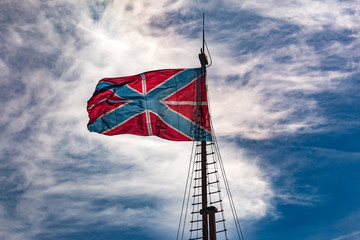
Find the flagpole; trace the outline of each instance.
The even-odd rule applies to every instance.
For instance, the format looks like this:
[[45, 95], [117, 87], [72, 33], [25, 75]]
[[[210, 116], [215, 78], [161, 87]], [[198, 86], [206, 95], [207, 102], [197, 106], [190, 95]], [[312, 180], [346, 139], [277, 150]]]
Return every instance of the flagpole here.
[[[201, 169], [202, 197], [202, 210], [199, 212], [202, 213], [201, 211], [207, 208], [207, 160], [206, 145], [206, 141], [201, 141]], [[202, 217], [202, 224], [203, 240], [208, 240], [208, 216], [206, 212], [203, 212]]]
[[[202, 206], [200, 213], [202, 216], [202, 230], [203, 240], [209, 240], [209, 227], [210, 229], [210, 240], [216, 240], [216, 236], [215, 221], [214, 219], [215, 211], [212, 207], [208, 208], [207, 201], [207, 158], [206, 141], [201, 141], [201, 172]], [[206, 67], [208, 63], [205, 53], [204, 48], [205, 50], [205, 15], [203, 12], [203, 37], [202, 48], [199, 55], [199, 59], [201, 63], [201, 65], [204, 70], [204, 76], [203, 74], [204, 81], [199, 82], [206, 84]], [[201, 104], [200, 107], [200, 116], [201, 116], [199, 120], [201, 125], [202, 120], [201, 117], [204, 116]], [[201, 102], [203, 98], [202, 98], [200, 90], [200, 97], [199, 102]], [[211, 223], [209, 226], [209, 221], [208, 216], [210, 216]], [[202, 90], [205, 86], [200, 87]]]

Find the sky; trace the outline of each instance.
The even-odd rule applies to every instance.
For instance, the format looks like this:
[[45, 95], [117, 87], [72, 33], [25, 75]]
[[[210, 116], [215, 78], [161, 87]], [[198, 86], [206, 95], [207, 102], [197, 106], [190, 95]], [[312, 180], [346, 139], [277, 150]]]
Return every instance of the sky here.
[[197, 56], [202, 45], [202, 12], [206, 13], [206, 38], [212, 61], [207, 76], [212, 121], [245, 239], [310, 240], [360, 240], [360, 37], [360, 5], [358, 0], [265, 0], [197, 0], [123, 0], [115, 1], [55, 0], [0, 0], [0, 240], [98, 240], [102, 239], [133, 240], [175, 239], [191, 150], [192, 142], [174, 142], [154, 137], [142, 137], [129, 135], [107, 136], [89, 132], [86, 127], [88, 120], [86, 105], [100, 79], [107, 77], [128, 76], [151, 70], [175, 68], [191, 68], [200, 66]]

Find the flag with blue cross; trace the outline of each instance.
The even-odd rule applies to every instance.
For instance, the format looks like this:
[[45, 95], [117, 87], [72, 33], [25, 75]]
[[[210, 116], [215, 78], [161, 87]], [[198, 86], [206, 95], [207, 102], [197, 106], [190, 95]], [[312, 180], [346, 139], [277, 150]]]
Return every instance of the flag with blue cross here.
[[191, 69], [169, 69], [152, 71], [132, 76], [113, 78], [105, 78], [99, 81], [93, 95], [88, 102], [87, 110], [90, 118], [88, 125], [88, 129], [92, 132], [96, 132], [107, 135], [130, 134], [145, 136], [149, 136], [153, 135], [162, 138], [175, 141], [208, 141], [212, 140], [205, 79], [205, 68], [193, 68]]

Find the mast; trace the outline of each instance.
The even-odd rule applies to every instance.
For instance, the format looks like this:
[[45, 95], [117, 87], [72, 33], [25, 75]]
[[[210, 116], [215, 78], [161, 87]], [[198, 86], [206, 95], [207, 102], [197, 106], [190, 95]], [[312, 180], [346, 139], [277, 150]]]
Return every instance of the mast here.
[[[201, 141], [201, 179], [202, 199], [202, 209], [201, 211], [207, 208], [207, 158], [206, 145], [206, 141]], [[202, 224], [203, 240], [208, 240], [208, 220], [206, 212], [204, 212], [200, 215], [202, 215]]]
[[[239, 239], [244, 240], [233, 201], [225, 171], [216, 139], [215, 135], [212, 131], [212, 138], [209, 142], [203, 141], [193, 141], [192, 156], [190, 160], [182, 207], [176, 240], [184, 240], [184, 233], [187, 228], [186, 226], [187, 212], [191, 216], [189, 229], [189, 240], [229, 240], [225, 221], [223, 199], [228, 198], [234, 222]], [[203, 38], [202, 47], [200, 50], [199, 58], [203, 72], [200, 81], [197, 81], [196, 104], [195, 116], [198, 127], [196, 130], [199, 135], [204, 118], [205, 114], [202, 103], [207, 96], [201, 96], [208, 93], [201, 90], [207, 88], [201, 84], [206, 84], [206, 67], [211, 65], [209, 65], [205, 51], [206, 44], [205, 39], [205, 17], [203, 12]], [[220, 181], [222, 179], [226, 187], [222, 187]], [[227, 192], [222, 196], [222, 188]], [[212, 129], [211, 118], [208, 120]], [[194, 200], [189, 204], [190, 197]], [[210, 53], [208, 51], [210, 59], [211, 59]], [[191, 211], [188, 211], [190, 207]]]
[[[202, 216], [202, 228], [203, 240], [209, 240], [209, 228], [215, 228], [215, 223], [213, 226], [209, 226], [208, 218], [209, 212], [207, 211], [208, 207], [207, 202], [208, 204], [207, 195], [207, 160], [206, 141], [201, 141], [201, 184], [202, 208], [200, 212]], [[203, 77], [206, 81], [206, 66], [208, 63], [204, 50], [205, 46], [205, 15], [203, 12], [203, 38], [202, 47], [199, 55], [199, 59], [201, 63], [201, 67], [204, 68], [204, 73]], [[214, 229], [210, 229], [211, 235], [211, 240], [216, 240], [216, 230]], [[199, 106], [200, 118], [199, 120], [201, 124], [202, 119], [201, 119], [204, 115], [202, 112], [202, 105]], [[202, 101], [201, 90], [200, 93], [200, 98], [198, 102]], [[202, 89], [201, 85], [199, 89]], [[207, 82], [205, 81], [199, 81], [202, 82]]]

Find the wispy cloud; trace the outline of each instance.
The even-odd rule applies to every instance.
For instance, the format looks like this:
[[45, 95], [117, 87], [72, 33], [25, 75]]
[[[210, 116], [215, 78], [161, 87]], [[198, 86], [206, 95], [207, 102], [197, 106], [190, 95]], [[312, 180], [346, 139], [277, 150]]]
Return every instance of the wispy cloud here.
[[333, 240], [337, 240], [350, 239], [354, 239], [358, 237], [359, 235], [360, 237], [360, 231], [355, 231], [357, 232], [353, 232], [336, 238], [333, 238]]
[[[153, 32], [148, 24], [151, 18], [161, 14], [158, 7], [166, 3], [152, 2], [105, 3], [88, 7], [87, 3], [55, 2], [47, 4], [33, 1], [25, 6], [15, 3], [6, 3], [10, 19], [6, 26], [8, 32], [2, 45], [7, 49], [6, 59], [1, 60], [1, 70], [5, 80], [2, 92], [8, 91], [1, 108], [3, 114], [1, 125], [5, 127], [2, 136], [2, 171], [8, 180], [4, 182], [7, 197], [13, 197], [13, 204], [5, 208], [6, 200], [1, 201], [2, 216], [6, 216], [0, 229], [2, 236], [10, 236], [14, 239], [34, 238], [64, 232], [79, 231], [89, 225], [101, 224], [105, 226], [136, 226], [141, 221], [145, 227], [150, 225], [154, 216], [163, 221], [158, 230], [167, 232], [169, 228], [176, 229], [177, 225], [172, 219], [177, 219], [183, 191], [189, 153], [191, 146], [187, 143], [175, 143], [153, 138], [141, 138], [133, 136], [109, 137], [89, 133], [86, 128], [87, 118], [86, 103], [99, 79], [106, 76], [128, 75], [156, 68], [191, 67], [198, 64], [196, 58], [192, 63], [187, 59], [193, 59], [191, 48], [196, 45], [194, 40], [185, 39], [170, 29], [163, 32]], [[237, 148], [223, 148], [225, 155], [229, 154], [237, 157], [230, 160], [232, 182], [237, 190], [253, 195], [252, 201], [243, 197], [237, 197], [237, 201], [246, 208], [240, 210], [240, 216], [247, 218], [264, 216], [268, 210], [271, 188], [260, 169], [249, 161], [241, 162]], [[13, 16], [13, 12], [20, 12], [17, 18]], [[15, 234], [20, 229], [23, 235]]]
[[229, 3], [229, 5], [237, 6], [242, 9], [251, 10], [257, 12], [263, 16], [281, 19], [292, 22], [303, 27], [316, 28], [318, 29], [330, 24], [335, 26], [337, 28], [352, 28], [358, 26], [359, 9], [355, 1], [340, 1], [332, 0], [324, 2], [318, 1], [312, 1], [308, 0], [304, 1], [268, 1], [264, 2], [260, 1], [236, 1], [231, 0], [227, 1], [224, 1]]
[[[100, 1], [91, 5], [86, 1], [54, 1], [46, 3], [35, 1], [6, 1], [1, 3], [3, 23], [1, 33], [0, 83], [1, 139], [1, 181], [6, 194], [0, 198], [0, 236], [9, 239], [34, 239], [41, 235], [66, 231], [80, 231], [88, 225], [119, 226], [137, 226], [139, 219], [149, 227], [153, 216], [161, 220], [157, 230], [164, 232], [175, 229], [181, 200], [191, 145], [187, 143], [175, 143], [153, 138], [129, 136], [110, 137], [89, 133], [86, 128], [87, 121], [86, 104], [98, 80], [104, 77], [129, 75], [153, 69], [199, 66], [196, 56], [200, 41], [195, 33], [199, 22], [195, 3], [191, 1]], [[276, 214], [272, 177], [280, 173], [275, 169], [268, 170], [258, 166], [258, 159], [229, 141], [233, 138], [265, 139], [298, 133], [318, 131], [327, 120], [319, 111], [316, 100], [311, 95], [324, 90], [335, 89], [339, 80], [351, 74], [347, 72], [320, 69], [328, 56], [343, 56], [354, 51], [360, 45], [351, 32], [344, 34], [345, 42], [335, 38], [323, 45], [327, 48], [326, 54], [311, 44], [311, 40], [329, 19], [334, 18], [332, 29], [354, 27], [358, 9], [351, 11], [346, 2], [317, 6], [297, 2], [281, 5], [275, 2], [263, 3], [244, 1], [237, 3], [225, 0], [226, 6], [241, 6], [241, 13], [252, 13], [255, 28], [240, 31], [246, 23], [226, 21], [233, 27], [224, 27], [224, 22], [216, 15], [209, 21], [208, 42], [214, 62], [208, 73], [212, 113], [216, 133], [229, 143], [221, 148], [236, 202], [240, 206], [239, 215], [242, 219], [259, 219], [269, 214]], [[310, 200], [283, 194], [284, 201], [302, 204]], [[354, 59], [345, 63], [357, 68], [359, 63]], [[178, 16], [179, 22], [171, 22], [171, 14]], [[207, 6], [210, 13], [217, 11], [211, 8], [213, 3]], [[339, 13], [346, 16], [338, 23]], [[296, 11], [293, 4], [300, 6]]]

